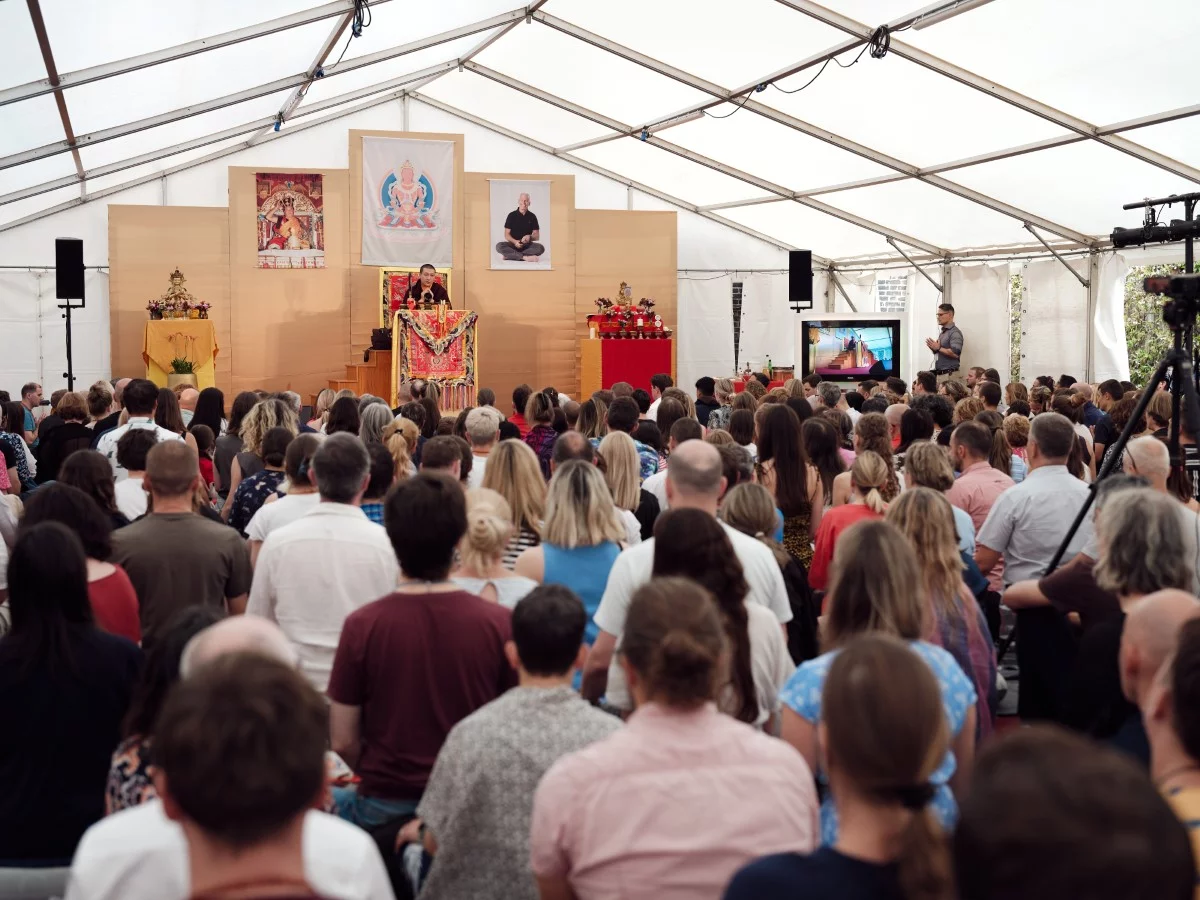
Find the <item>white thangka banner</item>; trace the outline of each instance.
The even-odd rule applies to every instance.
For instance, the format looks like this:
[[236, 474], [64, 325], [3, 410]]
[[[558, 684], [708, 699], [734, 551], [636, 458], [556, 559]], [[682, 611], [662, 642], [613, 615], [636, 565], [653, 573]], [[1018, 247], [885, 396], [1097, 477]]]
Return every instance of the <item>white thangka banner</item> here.
[[362, 137], [363, 191], [362, 265], [416, 267], [426, 263], [439, 267], [453, 266], [453, 210], [454, 142], [376, 137]]

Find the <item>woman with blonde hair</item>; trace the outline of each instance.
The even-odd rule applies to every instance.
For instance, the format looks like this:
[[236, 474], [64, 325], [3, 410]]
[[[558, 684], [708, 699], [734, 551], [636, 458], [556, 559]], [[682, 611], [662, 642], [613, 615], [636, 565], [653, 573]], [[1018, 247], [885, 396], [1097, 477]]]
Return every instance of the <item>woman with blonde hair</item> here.
[[728, 526], [761, 542], [770, 550], [781, 570], [793, 617], [786, 625], [789, 653], [794, 662], [800, 663], [819, 654], [818, 634], [819, 605], [815, 602], [803, 566], [786, 551], [774, 538], [778, 523], [774, 498], [766, 488], [757, 483], [747, 482], [734, 486], [723, 498], [717, 517]]
[[[280, 399], [273, 398], [261, 400], [250, 409], [241, 423], [240, 432], [243, 448], [232, 460], [228, 497], [231, 502], [243, 480], [261, 472], [265, 469], [262, 453], [265, 437], [272, 429], [281, 428], [288, 430], [294, 438], [298, 433], [298, 415], [290, 404]], [[228, 523], [234, 504], [228, 501], [222, 508], [221, 516]], [[278, 471], [283, 471], [281, 459]]]
[[[694, 400], [688, 393], [678, 387], [670, 387], [662, 392], [662, 399], [672, 399], [676, 400], [680, 403], [684, 410], [685, 415], [691, 418], [698, 418]], [[669, 427], [664, 430], [664, 434], [669, 431]], [[660, 430], [662, 426], [660, 422]]]
[[891, 472], [887, 462], [890, 457], [882, 457], [873, 450], [865, 450], [859, 453], [848, 473], [851, 499], [843, 505], [834, 507], [823, 515], [816, 537], [812, 563], [808, 573], [809, 586], [814, 590], [824, 590], [829, 578], [829, 568], [834, 558], [836, 545], [841, 534], [859, 521], [881, 519], [887, 507], [883, 494]]
[[732, 411], [731, 402], [735, 394], [732, 380], [728, 378], [720, 378], [715, 380], [714, 395], [719, 407], [710, 413], [707, 426], [710, 432], [719, 429], [728, 429], [729, 417]]
[[830, 665], [823, 693], [822, 744], [834, 807], [843, 826], [839, 842], [808, 855], [792, 852], [764, 857], [741, 869], [727, 888], [723, 900], [766, 900], [797, 896], [797, 886], [805, 885], [801, 895], [812, 900], [842, 900], [846, 898], [891, 898], [907, 900], [951, 900], [953, 881], [947, 841], [925, 806], [932, 791], [930, 779], [945, 756], [949, 739], [938, 683], [931, 670], [901, 641], [884, 634], [856, 636]]
[[[951, 654], [927, 641], [929, 610], [912, 544], [894, 525], [884, 521], [863, 521], [848, 530], [839, 541], [832, 568], [824, 624], [825, 653], [799, 667], [782, 692], [783, 711], [782, 738], [798, 750], [824, 783], [828, 783], [828, 773], [819, 769], [817, 730], [824, 720], [822, 701], [830, 670], [840, 650], [861, 634], [885, 634], [900, 639], [928, 665], [938, 682], [950, 738], [949, 747], [927, 780], [930, 789], [912, 798], [914, 809], [926, 809], [925, 800], [943, 828], [951, 829], [958, 815], [952, 787], [961, 792], [969, 776], [975, 745], [976, 691]], [[822, 808], [822, 844], [835, 845], [838, 839], [838, 818], [832, 799], [827, 798]]]
[[313, 418], [307, 423], [309, 427], [315, 430], [320, 431], [324, 424], [328, 410], [334, 401], [335, 397], [335, 392], [330, 388], [324, 388], [318, 393], [313, 411]]
[[952, 419], [952, 426], [956, 426], [962, 422], [972, 420], [980, 413], [984, 411], [984, 407], [982, 401], [978, 397], [970, 396], [960, 400], [955, 404]]
[[410, 477], [416, 470], [411, 459], [419, 442], [420, 431], [415, 422], [407, 418], [397, 417], [382, 430], [382, 441], [389, 451], [395, 463], [395, 477], [397, 481]]
[[[928, 488], [943, 494], [953, 487], [955, 481], [954, 472], [947, 453], [942, 447], [929, 441], [913, 443], [906, 458], [904, 477], [906, 489], [917, 487]], [[960, 550], [973, 557], [976, 545], [974, 524], [968, 512], [952, 505], [951, 507]]]
[[581, 403], [576, 428], [584, 437], [590, 440], [598, 440], [604, 437], [608, 432], [606, 419], [608, 406], [600, 399], [593, 397]]
[[[867, 451], [875, 452], [884, 462], [888, 471], [887, 479], [880, 487], [880, 493], [884, 502], [889, 502], [897, 496], [902, 488], [901, 483], [895, 471], [892, 448], [891, 427], [885, 415], [881, 413], [867, 413], [860, 417], [854, 429], [854, 448], [858, 456]], [[847, 471], [835, 477], [833, 487], [833, 506], [835, 507], [852, 502], [853, 494], [851, 482], [851, 473]]]
[[513, 531], [511, 510], [506, 500], [496, 491], [484, 488], [468, 490], [466, 497], [467, 529], [458, 546], [459, 565], [450, 578], [464, 590], [511, 609], [527, 594], [537, 586], [536, 582], [510, 571], [503, 566], [502, 557]]
[[982, 740], [993, 732], [998, 701], [996, 686], [997, 661], [995, 649], [984, 614], [963, 579], [964, 566], [959, 549], [951, 505], [941, 493], [925, 487], [915, 487], [900, 496], [888, 509], [885, 519], [907, 536], [915, 551], [915, 558], [922, 575], [922, 583], [931, 608], [930, 628], [925, 639], [950, 652], [966, 676], [971, 679], [978, 697], [976, 715], [977, 739]]
[[482, 487], [497, 491], [509, 504], [514, 531], [503, 554], [503, 565], [512, 571], [522, 551], [540, 544], [546, 505], [547, 485], [541, 474], [536, 454], [521, 440], [505, 440], [499, 442], [489, 455]]
[[[607, 584], [609, 573], [621, 551], [626, 532], [603, 476], [596, 466], [581, 460], [571, 460], [557, 468], [551, 480], [546, 498], [545, 522], [541, 532], [541, 543], [522, 552], [513, 571], [538, 583], [563, 585], [576, 593], [582, 601], [588, 616], [584, 642], [591, 646], [599, 630], [593, 619]], [[488, 470], [490, 475], [493, 463], [489, 461]]]
[[953, 406], [970, 395], [970, 390], [963, 381], [955, 379], [948, 379], [939, 386], [939, 393], [948, 398]]
[[653, 535], [654, 524], [661, 510], [659, 502], [655, 495], [641, 487], [640, 472], [640, 458], [633, 440], [629, 435], [621, 432], [611, 432], [601, 440], [597, 452], [599, 460], [598, 465], [611, 494], [626, 531], [626, 543], [630, 545], [639, 543]]

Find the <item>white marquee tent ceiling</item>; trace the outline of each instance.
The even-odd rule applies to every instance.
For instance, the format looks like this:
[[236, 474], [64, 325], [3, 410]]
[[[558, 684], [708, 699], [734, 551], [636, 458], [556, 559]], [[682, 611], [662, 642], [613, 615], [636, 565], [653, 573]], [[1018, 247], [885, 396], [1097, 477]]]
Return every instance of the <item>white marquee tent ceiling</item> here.
[[[1200, 190], [1200, 86], [1188, 48], [1200, 37], [1200, 5], [1194, 0], [942, 0], [915, 10], [906, 0], [649, 0], [540, 0], [514, 9], [511, 0], [456, 0], [417, 7], [405, 0], [371, 0], [361, 37], [350, 37], [355, 1], [277, 0], [268, 7], [235, 0], [104, 0], [8, 0], [0, 12], [0, 231], [363, 108], [397, 101], [428, 104], [733, 227], [840, 262], [896, 259], [897, 248], [915, 258], [962, 257], [993, 248], [1038, 248], [1037, 237], [1064, 251], [1104, 247], [1113, 225], [1138, 225], [1138, 214], [1120, 211], [1130, 200]], [[869, 52], [868, 37], [885, 24], [891, 47], [881, 59]]]

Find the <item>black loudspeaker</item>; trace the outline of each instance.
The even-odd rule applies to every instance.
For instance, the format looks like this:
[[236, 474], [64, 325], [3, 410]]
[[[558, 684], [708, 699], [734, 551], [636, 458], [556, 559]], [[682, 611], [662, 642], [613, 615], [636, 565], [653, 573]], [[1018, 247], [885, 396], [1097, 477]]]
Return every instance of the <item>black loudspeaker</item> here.
[[810, 250], [794, 250], [789, 252], [789, 303], [794, 311], [813, 308], [813, 287], [812, 254]]
[[56, 298], [66, 300], [84, 300], [84, 278], [83, 243], [81, 239], [67, 238], [57, 238], [56, 243]]

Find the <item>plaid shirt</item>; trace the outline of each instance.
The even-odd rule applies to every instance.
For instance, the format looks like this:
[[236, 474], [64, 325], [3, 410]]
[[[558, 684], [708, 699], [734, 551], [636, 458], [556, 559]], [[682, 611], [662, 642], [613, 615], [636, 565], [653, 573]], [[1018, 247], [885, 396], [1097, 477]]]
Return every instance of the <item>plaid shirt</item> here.
[[369, 520], [379, 525], [383, 525], [383, 504], [380, 500], [379, 502], [362, 502], [359, 507]]

